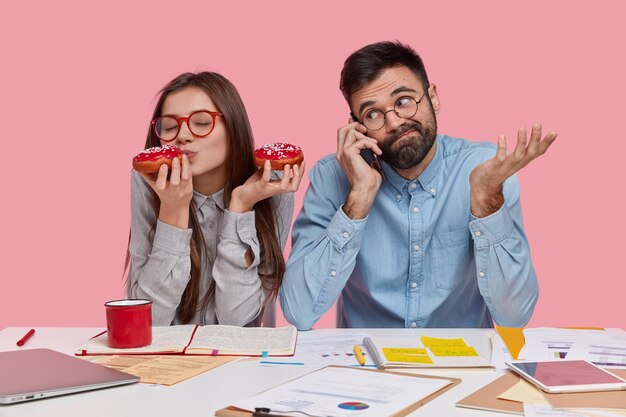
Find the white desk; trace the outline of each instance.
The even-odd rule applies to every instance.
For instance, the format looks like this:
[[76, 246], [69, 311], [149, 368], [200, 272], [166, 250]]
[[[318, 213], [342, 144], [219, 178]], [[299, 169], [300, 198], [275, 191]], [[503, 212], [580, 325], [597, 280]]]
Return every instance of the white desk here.
[[[19, 404], [0, 406], [0, 416], [94, 416], [120, 417], [125, 416], [162, 416], [205, 417], [214, 415], [215, 410], [228, 406], [236, 400], [249, 397], [257, 393], [300, 376], [311, 370], [296, 366], [260, 366], [255, 360], [227, 364], [170, 387], [139, 384], [99, 390]], [[440, 416], [444, 417], [465, 416], [469, 417], [488, 416], [495, 417], [497, 413], [459, 408], [454, 406], [455, 402], [501, 375], [493, 370], [458, 370], [454, 372], [438, 370], [419, 371], [418, 372], [462, 378], [461, 384], [415, 411], [411, 416]], [[418, 337], [423, 334], [441, 337], [455, 337], [462, 336], [484, 356], [489, 358], [491, 329], [324, 329], [313, 331], [321, 335], [336, 335], [354, 332], [365, 332], [374, 336], [389, 337]], [[89, 338], [103, 330], [98, 328], [55, 328], [37, 327], [35, 335], [20, 349], [49, 348], [70, 355]], [[0, 351], [17, 350], [16, 343], [30, 328], [9, 327], [0, 331]], [[0, 369], [0, 378], [5, 376]]]

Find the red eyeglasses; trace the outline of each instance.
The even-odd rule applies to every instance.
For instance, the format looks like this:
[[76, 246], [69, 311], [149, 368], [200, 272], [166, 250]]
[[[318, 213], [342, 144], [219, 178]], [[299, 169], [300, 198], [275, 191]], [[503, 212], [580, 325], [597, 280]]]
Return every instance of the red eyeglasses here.
[[188, 116], [175, 117], [170, 115], [161, 116], [155, 119], [151, 123], [155, 133], [159, 139], [165, 142], [170, 142], [176, 139], [180, 131], [183, 122], [187, 123], [188, 128], [193, 135], [197, 137], [206, 137], [211, 133], [215, 126], [215, 120], [217, 116], [223, 117], [223, 113], [206, 110], [200, 110], [192, 113]]

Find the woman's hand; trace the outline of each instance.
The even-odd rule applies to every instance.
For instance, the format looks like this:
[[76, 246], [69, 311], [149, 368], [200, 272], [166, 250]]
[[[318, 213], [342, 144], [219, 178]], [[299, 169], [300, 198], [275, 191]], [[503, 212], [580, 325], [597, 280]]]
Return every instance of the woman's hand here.
[[241, 213], [251, 211], [257, 202], [274, 196], [283, 193], [297, 191], [305, 170], [305, 161], [300, 166], [296, 164], [292, 168], [289, 164], [284, 166], [282, 179], [278, 180], [271, 180], [271, 162], [265, 161], [264, 167], [256, 172], [243, 184], [233, 190], [229, 206], [229, 211]]
[[160, 167], [158, 174], [142, 174], [147, 183], [151, 186], [159, 198], [160, 202], [159, 220], [176, 227], [184, 229], [188, 228], [189, 216], [189, 207], [193, 194], [193, 185], [190, 164], [187, 156], [184, 153], [182, 157], [182, 163], [177, 157], [172, 160], [171, 172], [168, 180], [168, 166], [164, 164]]

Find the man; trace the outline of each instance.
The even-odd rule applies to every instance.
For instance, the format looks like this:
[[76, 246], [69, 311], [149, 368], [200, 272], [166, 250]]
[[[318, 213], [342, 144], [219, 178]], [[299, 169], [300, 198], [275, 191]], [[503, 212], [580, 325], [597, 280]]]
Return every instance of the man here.
[[285, 317], [299, 329], [310, 329], [338, 298], [337, 327], [492, 327], [492, 320], [503, 326], [524, 326], [530, 318], [538, 296], [538, 287], [522, 222], [519, 186], [515, 173], [547, 150], [558, 134], [551, 132], [542, 139], [541, 125], [534, 125], [528, 141], [524, 128], [519, 130], [517, 145], [512, 153], [507, 154], [505, 136], [500, 136], [497, 146], [437, 135], [436, 115], [441, 107], [436, 86], [430, 83], [420, 57], [409, 47], [397, 42], [381, 42], [364, 47], [346, 59], [341, 75], [340, 87], [350, 107], [353, 121], [338, 130], [337, 154], [321, 159], [309, 173], [310, 183], [302, 209], [293, 227], [291, 252], [279, 297]]

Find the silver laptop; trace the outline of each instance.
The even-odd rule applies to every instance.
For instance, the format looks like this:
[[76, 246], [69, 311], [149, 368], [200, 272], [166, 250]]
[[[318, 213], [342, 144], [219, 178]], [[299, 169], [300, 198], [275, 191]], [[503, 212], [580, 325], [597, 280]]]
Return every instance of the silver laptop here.
[[0, 404], [10, 404], [97, 389], [139, 382], [138, 377], [48, 349], [30, 349], [26, 350], [0, 352]]

